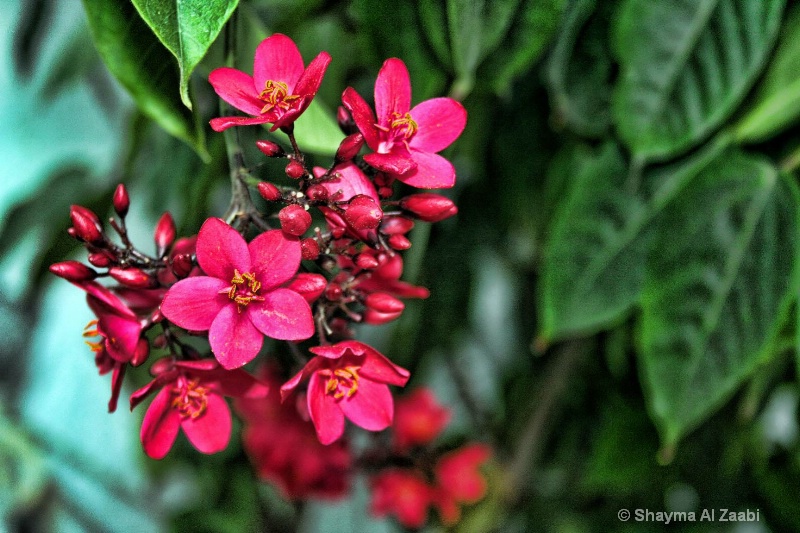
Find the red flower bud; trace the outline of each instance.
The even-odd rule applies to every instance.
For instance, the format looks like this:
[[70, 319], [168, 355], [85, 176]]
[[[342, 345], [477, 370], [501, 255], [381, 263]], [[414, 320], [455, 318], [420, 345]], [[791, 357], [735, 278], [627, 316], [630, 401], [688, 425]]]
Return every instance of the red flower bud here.
[[301, 163], [294, 159], [293, 159], [286, 165], [285, 171], [287, 176], [293, 179], [299, 179], [305, 175], [305, 169]]
[[308, 238], [300, 240], [301, 247], [301, 251], [302, 259], [311, 261], [316, 260], [319, 256], [320, 250], [318, 242], [312, 238]]
[[331, 283], [327, 285], [325, 291], [325, 295], [328, 300], [334, 302], [340, 300], [342, 296], [342, 290], [340, 285], [336, 283]]
[[380, 207], [374, 199], [366, 195], [361, 194], [352, 196], [344, 214], [344, 217], [348, 224], [357, 230], [376, 229], [382, 220], [383, 213]]
[[97, 272], [85, 265], [77, 261], [69, 260], [53, 264], [49, 268], [50, 272], [62, 278], [72, 282], [79, 282], [91, 280], [97, 277]]
[[390, 247], [396, 250], [405, 250], [411, 247], [411, 241], [403, 235], [399, 234], [389, 236], [388, 243]]
[[340, 128], [345, 135], [349, 135], [357, 131], [356, 125], [349, 111], [343, 106], [339, 106], [337, 110], [337, 121]]
[[102, 245], [104, 238], [101, 224], [97, 215], [87, 208], [77, 205], [71, 205], [70, 215], [75, 233], [78, 238], [88, 243], [96, 245]]
[[145, 362], [149, 356], [150, 352], [150, 345], [147, 339], [143, 338], [140, 338], [135, 349], [133, 356], [131, 359], [130, 364], [135, 367], [139, 366]]
[[257, 148], [268, 157], [281, 157], [285, 155], [283, 148], [279, 145], [271, 141], [265, 140], [257, 140], [256, 143]]
[[308, 230], [312, 222], [311, 215], [300, 205], [293, 204], [282, 208], [278, 215], [282, 230], [286, 233], [295, 236], [301, 236]]
[[383, 172], [378, 172], [374, 178], [374, 182], [377, 187], [391, 187], [395, 180], [394, 176], [387, 174]]
[[324, 202], [328, 200], [329, 196], [329, 192], [326, 187], [320, 184], [313, 184], [306, 190], [306, 194], [309, 199], [313, 201]]
[[120, 183], [116, 189], [113, 198], [113, 205], [116, 212], [122, 219], [127, 215], [130, 203], [129, 196], [124, 184]]
[[387, 187], [383, 186], [385, 187], [379, 187], [377, 191], [379, 196], [384, 199], [390, 198], [392, 196], [394, 191], [391, 187]]
[[370, 294], [365, 298], [364, 303], [367, 308], [383, 313], [401, 313], [404, 309], [405, 306], [403, 302], [390, 294], [381, 292], [375, 292]]
[[171, 263], [172, 272], [179, 279], [183, 279], [189, 275], [194, 265], [190, 254], [177, 254], [172, 258]]
[[157, 280], [138, 268], [129, 268], [113, 267], [108, 271], [111, 277], [120, 283], [128, 287], [142, 289], [150, 289], [154, 288], [158, 285]]
[[100, 268], [104, 268], [109, 266], [112, 262], [113, 258], [107, 253], [103, 252], [96, 252], [89, 254], [88, 259], [89, 263], [96, 267]]
[[399, 204], [401, 208], [408, 211], [421, 220], [428, 222], [437, 222], [455, 215], [458, 211], [456, 206], [450, 199], [440, 195], [431, 193], [421, 193], [411, 195], [402, 199]]
[[268, 182], [260, 182], [257, 187], [259, 193], [265, 200], [270, 201], [276, 201], [281, 198], [281, 193], [279, 189], [273, 184]]
[[406, 217], [400, 216], [392, 216], [384, 219], [381, 225], [381, 230], [384, 234], [391, 235], [408, 233], [414, 226], [414, 222]]
[[395, 313], [382, 313], [378, 311], [367, 308], [363, 314], [363, 322], [373, 325], [381, 325], [392, 321], [396, 319], [400, 316], [401, 312]]
[[352, 160], [359, 152], [365, 143], [363, 135], [360, 133], [355, 133], [348, 136], [340, 143], [335, 156], [335, 161], [339, 163]]
[[165, 212], [157, 223], [154, 235], [154, 239], [156, 244], [156, 252], [157, 256], [161, 257], [165, 254], [167, 249], [172, 245], [176, 237], [176, 229], [174, 221], [169, 212]]
[[355, 262], [358, 267], [365, 270], [370, 270], [376, 268], [379, 264], [377, 260], [371, 255], [366, 253], [361, 253], [355, 258]]
[[310, 273], [299, 273], [286, 287], [300, 294], [307, 302], [312, 303], [320, 297], [326, 289], [327, 281], [322, 275]]

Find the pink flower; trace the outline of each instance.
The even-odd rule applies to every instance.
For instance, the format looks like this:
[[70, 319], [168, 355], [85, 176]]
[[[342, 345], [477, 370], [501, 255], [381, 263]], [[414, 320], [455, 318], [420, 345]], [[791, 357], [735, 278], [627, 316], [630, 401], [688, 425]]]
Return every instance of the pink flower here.
[[425, 480], [421, 474], [415, 471], [394, 468], [384, 470], [370, 479], [371, 497], [371, 504], [370, 509], [372, 514], [379, 517], [391, 514], [395, 515], [399, 523], [407, 528], [420, 529], [426, 524], [428, 510], [435, 498], [435, 490]]
[[[358, 196], [365, 196], [373, 200], [379, 210], [380, 200], [373, 184], [357, 166], [351, 162], [346, 162], [336, 166], [331, 173], [332, 179], [325, 180], [321, 184], [328, 192], [330, 198], [337, 202], [347, 202]], [[332, 231], [339, 230], [358, 240], [369, 243], [377, 242], [377, 234], [375, 229], [356, 229], [349, 223], [346, 211], [351, 206], [343, 205], [344, 213], [340, 213], [331, 208], [323, 206], [319, 207]], [[324, 169], [315, 169], [315, 174], [324, 174]]]
[[395, 411], [395, 418], [393, 426], [395, 449], [404, 450], [414, 446], [423, 446], [429, 444], [436, 439], [444, 428], [449, 422], [451, 414], [450, 410], [440, 405], [431, 390], [426, 388], [419, 388], [398, 401]]
[[280, 384], [276, 371], [268, 370], [260, 376], [270, 387], [269, 395], [257, 399], [243, 398], [236, 401], [235, 406], [244, 423], [242, 439], [244, 447], [259, 477], [264, 480], [274, 483], [287, 499], [299, 500], [311, 497], [338, 498], [346, 495], [349, 487], [352, 461], [350, 450], [345, 439], [324, 447], [318, 440], [313, 426], [306, 413], [302, 418], [299, 409], [305, 411], [305, 407], [294, 402], [281, 403], [277, 388]]
[[254, 117], [223, 117], [210, 120], [211, 127], [218, 132], [233, 126], [272, 123], [271, 131], [290, 125], [304, 112], [315, 96], [331, 58], [327, 52], [321, 52], [305, 69], [302, 57], [295, 43], [287, 35], [275, 34], [260, 43], [256, 50], [252, 77], [244, 72], [228, 67], [216, 69], [209, 75], [209, 81], [218, 95], [232, 106]]
[[178, 282], [168, 290], [160, 309], [168, 320], [190, 331], [208, 331], [211, 350], [223, 367], [230, 369], [240, 367], [253, 359], [261, 348], [264, 335], [281, 340], [299, 340], [309, 338], [315, 330], [309, 304], [299, 293], [280, 286], [295, 277], [301, 261], [301, 247], [297, 238], [288, 238], [279, 230], [268, 231], [258, 236], [248, 245], [240, 234], [220, 219], [211, 218], [204, 223], [199, 233], [197, 243], [197, 261], [207, 275], [189, 277]]
[[451, 188], [455, 182], [455, 171], [453, 165], [437, 153], [450, 145], [462, 132], [466, 124], [467, 114], [462, 105], [453, 99], [444, 97], [427, 100], [411, 108], [411, 86], [408, 70], [400, 59], [392, 58], [385, 61], [377, 77], [374, 93], [377, 119], [364, 99], [354, 89], [347, 87], [342, 97], [344, 103], [373, 153], [364, 156], [364, 160], [373, 167], [393, 176], [411, 186], [423, 188]]
[[357, 425], [370, 431], [380, 431], [391, 425], [393, 418], [393, 400], [387, 384], [404, 386], [409, 377], [409, 372], [393, 363], [372, 347], [357, 341], [346, 341], [330, 346], [319, 346], [309, 350], [318, 356], [307, 363], [301, 371], [280, 388], [283, 400], [305, 379], [309, 379], [307, 398], [308, 409], [320, 442], [327, 445], [339, 439], [343, 434], [345, 416]]
[[439, 461], [435, 469], [435, 474], [438, 484], [437, 502], [443, 522], [447, 525], [451, 525], [459, 521], [460, 515], [459, 503], [466, 504], [475, 504], [485, 496], [487, 489], [487, 483], [479, 468], [491, 457], [491, 448], [484, 444], [474, 443], [466, 445], [443, 456]]
[[144, 417], [141, 430], [141, 440], [145, 451], [152, 459], [161, 459], [169, 452], [177, 436], [179, 429], [183, 430], [189, 440], [198, 451], [207, 454], [216, 453], [225, 449], [229, 441], [232, 427], [230, 410], [223, 396], [254, 398], [264, 397], [268, 392], [267, 386], [242, 370], [225, 370], [213, 359], [173, 362], [164, 358], [155, 363], [151, 370], [155, 379], [131, 395], [131, 410], [157, 388], [162, 388], [150, 405]]

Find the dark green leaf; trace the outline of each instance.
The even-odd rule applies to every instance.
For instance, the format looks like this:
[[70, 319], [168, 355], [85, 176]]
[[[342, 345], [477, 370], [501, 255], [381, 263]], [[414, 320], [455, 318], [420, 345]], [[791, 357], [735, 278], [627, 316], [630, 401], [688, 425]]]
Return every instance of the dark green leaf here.
[[196, 128], [191, 114], [182, 104], [175, 87], [179, 86], [179, 76], [175, 61], [160, 43], [127, 0], [84, 0], [84, 4], [95, 43], [107, 67], [131, 94], [138, 107], [149, 117], [171, 134], [189, 143], [204, 159], [208, 157], [201, 128]]
[[132, 0], [142, 18], [150, 27], [162, 43], [177, 59], [180, 70], [180, 97], [188, 109], [192, 107], [188, 92], [188, 83], [192, 72], [205, 55], [227, 21], [238, 5], [238, 0]]
[[785, 0], [664, 0], [656, 2], [648, 0], [628, 0], [618, 17], [616, 44], [622, 69], [621, 78], [614, 95], [614, 117], [620, 135], [639, 160], [665, 160], [694, 146], [719, 126], [731, 114], [753, 83], [769, 53], [778, 30]]
[[439, 2], [419, 2], [419, 15], [420, 21], [430, 44], [439, 61], [446, 66], [451, 66], [452, 61], [451, 56], [448, 32], [447, 17], [445, 5]]
[[759, 142], [765, 140], [796, 121], [800, 113], [800, 47], [796, 46], [800, 38], [800, 6], [795, 5], [789, 15], [783, 28], [778, 47], [763, 79], [758, 86], [750, 110], [738, 123], [735, 128], [735, 137], [744, 142]]
[[648, 265], [642, 299], [640, 364], [650, 410], [666, 446], [671, 446], [720, 406], [771, 352], [770, 346], [798, 290], [798, 203], [796, 187], [792, 181], [780, 176], [770, 162], [738, 153], [727, 153], [704, 170], [683, 192], [659, 221], [657, 240]]

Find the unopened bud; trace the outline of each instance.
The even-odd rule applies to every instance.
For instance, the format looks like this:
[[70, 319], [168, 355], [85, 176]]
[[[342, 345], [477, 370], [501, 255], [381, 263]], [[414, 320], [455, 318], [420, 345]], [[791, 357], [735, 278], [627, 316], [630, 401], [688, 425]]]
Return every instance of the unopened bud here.
[[340, 128], [345, 135], [349, 135], [355, 133], [357, 129], [355, 122], [352, 117], [349, 111], [343, 106], [339, 106], [337, 110], [337, 122]]
[[154, 234], [154, 238], [156, 246], [156, 255], [162, 257], [173, 243], [176, 237], [176, 227], [173, 219], [169, 212], [165, 212], [157, 223]]
[[286, 233], [295, 236], [301, 236], [308, 230], [312, 222], [311, 215], [300, 205], [293, 204], [282, 208], [278, 215], [282, 230]]
[[128, 287], [142, 289], [151, 289], [157, 287], [157, 280], [138, 268], [127, 268], [113, 267], [108, 271], [111, 277], [120, 283]]
[[363, 322], [373, 325], [381, 325], [392, 321], [398, 318], [403, 312], [395, 313], [382, 313], [373, 309], [368, 309], [364, 310], [363, 317]]
[[340, 285], [336, 283], [329, 283], [325, 289], [325, 295], [328, 300], [335, 302], [341, 299], [342, 295], [342, 290]]
[[437, 194], [429, 193], [421, 193], [408, 196], [400, 200], [400, 207], [405, 210], [411, 213], [421, 220], [428, 222], [437, 222], [455, 215], [458, 211], [453, 201], [446, 197]]
[[396, 250], [405, 250], [411, 247], [411, 241], [403, 235], [399, 234], [389, 236], [388, 243], [390, 247]]
[[376, 311], [383, 313], [401, 313], [404, 309], [405, 306], [403, 302], [397, 298], [387, 293], [379, 292], [374, 292], [367, 296], [364, 301], [365, 306]]
[[100, 221], [96, 214], [92, 211], [84, 207], [77, 205], [71, 205], [70, 215], [75, 233], [76, 237], [88, 243], [96, 245], [101, 245], [104, 240], [102, 228]]
[[379, 196], [384, 199], [388, 199], [392, 196], [394, 192], [392, 188], [391, 187], [383, 186], [384, 187], [379, 187], [377, 191]]
[[345, 138], [340, 144], [335, 155], [335, 161], [339, 163], [352, 160], [360, 151], [364, 144], [364, 136], [360, 133], [353, 133]]
[[268, 157], [281, 157], [285, 155], [283, 148], [279, 145], [271, 141], [265, 140], [257, 140], [256, 143], [257, 148]]
[[320, 184], [314, 184], [309, 187], [306, 191], [306, 195], [310, 200], [320, 202], [327, 202], [329, 197], [329, 193], [328, 189], [324, 186]]
[[301, 249], [301, 253], [302, 259], [312, 261], [316, 260], [319, 256], [320, 252], [320, 248], [318, 243], [315, 239], [311, 238], [307, 238], [300, 241]]
[[108, 254], [104, 252], [96, 252], [89, 254], [88, 259], [89, 263], [96, 267], [100, 268], [104, 268], [109, 266], [112, 262], [112, 257]]
[[381, 221], [383, 216], [383, 212], [377, 202], [372, 197], [362, 194], [352, 196], [344, 214], [344, 218], [350, 226], [357, 230], [365, 230], [377, 228]]
[[133, 356], [131, 359], [130, 364], [135, 367], [139, 366], [145, 362], [149, 356], [150, 352], [150, 345], [147, 339], [143, 338], [140, 338], [135, 349]]
[[50, 272], [62, 278], [72, 282], [78, 282], [91, 280], [97, 278], [97, 272], [85, 265], [77, 261], [69, 260], [53, 264], [49, 268]]
[[406, 217], [400, 216], [391, 216], [384, 219], [381, 225], [381, 232], [388, 235], [405, 234], [409, 232], [414, 226], [414, 222]]
[[285, 169], [286, 175], [290, 178], [295, 179], [299, 179], [304, 176], [306, 172], [304, 167], [301, 163], [294, 159], [292, 159], [287, 165]]
[[286, 288], [294, 291], [300, 294], [307, 302], [312, 303], [318, 299], [322, 295], [326, 288], [327, 284], [326, 278], [319, 274], [307, 273], [298, 273]]
[[260, 182], [257, 187], [259, 193], [265, 200], [270, 201], [276, 201], [280, 199], [282, 195], [280, 191], [274, 184], [267, 182]]
[[172, 258], [171, 265], [172, 271], [178, 279], [183, 279], [189, 275], [194, 265], [193, 264], [191, 254], [177, 254]]
[[116, 189], [113, 198], [113, 205], [116, 212], [122, 219], [127, 215], [130, 203], [129, 196], [124, 184], [120, 183]]
[[376, 268], [379, 264], [377, 260], [371, 255], [366, 253], [361, 253], [355, 258], [355, 262], [358, 267], [365, 270], [370, 270]]

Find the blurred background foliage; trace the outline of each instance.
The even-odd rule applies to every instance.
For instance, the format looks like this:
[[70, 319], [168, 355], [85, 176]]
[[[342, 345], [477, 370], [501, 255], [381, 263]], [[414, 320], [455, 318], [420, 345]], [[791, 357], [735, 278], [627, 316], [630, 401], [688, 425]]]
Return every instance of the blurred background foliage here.
[[[346, 502], [292, 505], [255, 478], [237, 441], [216, 457], [199, 456], [182, 439], [164, 462], [146, 461], [138, 442], [139, 413], [107, 415], [108, 377], [99, 377], [80, 333], [91, 317], [80, 291], [45, 274], [51, 262], [80, 256], [67, 234], [69, 204], [77, 203], [107, 214], [115, 184], [125, 182], [133, 197], [132, 241], [146, 242], [157, 216], [170, 209], [184, 234], [194, 233], [206, 217], [222, 214], [230, 194], [224, 142], [206, 126], [220, 107], [206, 80], [209, 71], [225, 63], [224, 35], [237, 37], [233, 65], [249, 73], [256, 44], [274, 31], [295, 39], [307, 60], [325, 49], [334, 57], [318, 96], [296, 129], [307, 151], [330, 156], [341, 138], [332, 115], [347, 84], [368, 96], [383, 59], [400, 56], [410, 68], [414, 102], [445, 94], [462, 100], [470, 115], [467, 130], [446, 155], [456, 163], [458, 216], [432, 228], [419, 223], [406, 256], [406, 279], [431, 288], [429, 300], [410, 303], [400, 322], [361, 333], [392, 359], [413, 371], [410, 387], [429, 385], [457, 414], [445, 438], [486, 440], [496, 451], [487, 499], [467, 512], [457, 531], [659, 531], [663, 524], [617, 520], [619, 508], [682, 511], [760, 509], [759, 523], [678, 523], [671, 531], [800, 531], [800, 442], [798, 438], [798, 201], [795, 169], [800, 163], [800, 8], [783, 0], [453, 0], [420, 3], [407, 0], [233, 0], [166, 2], [154, 0], [11, 0], [0, 18], [0, 114], [6, 127], [0, 141], [0, 531], [399, 531], [394, 522], [369, 518], [363, 479]], [[244, 147], [267, 135], [266, 129], [246, 128], [239, 133]], [[263, 178], [281, 176], [281, 165], [264, 164], [253, 170]], [[175, 47], [175, 37], [191, 36], [194, 49]]]

